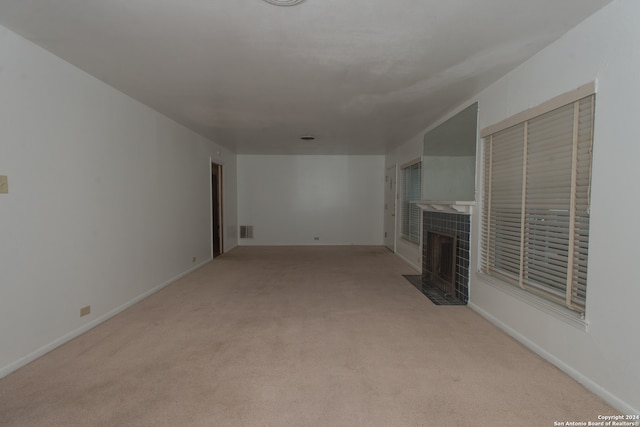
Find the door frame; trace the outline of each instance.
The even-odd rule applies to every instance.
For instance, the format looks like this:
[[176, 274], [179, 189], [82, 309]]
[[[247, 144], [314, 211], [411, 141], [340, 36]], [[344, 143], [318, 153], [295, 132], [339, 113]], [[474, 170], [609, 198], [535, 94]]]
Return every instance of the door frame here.
[[[391, 244], [392, 247], [387, 246], [388, 237], [383, 237], [383, 245], [395, 253], [397, 249], [397, 202], [398, 182], [397, 184], [398, 167], [396, 163], [388, 167], [385, 167], [384, 198], [384, 203], [387, 204], [388, 192], [392, 192], [389, 198], [393, 200], [393, 205], [391, 209], [387, 206], [384, 211], [383, 232], [387, 232], [392, 231], [393, 233]], [[392, 211], [393, 226], [393, 230], [386, 230], [387, 218], [387, 213], [388, 209]], [[389, 187], [389, 177], [391, 177], [392, 181], [391, 187]]]
[[[209, 161], [210, 168], [209, 179], [210, 189], [209, 193], [210, 199], [210, 212], [211, 226], [210, 231], [211, 259], [224, 253], [224, 226], [223, 181], [223, 170], [224, 162], [217, 159], [210, 158]], [[218, 219], [220, 232], [218, 234], [220, 252], [217, 256], [214, 251], [214, 245], [215, 233], [213, 216], [214, 218], [214, 203], [213, 196], [214, 192], [213, 183], [213, 173], [217, 167], [218, 185], [217, 191], [218, 197]]]

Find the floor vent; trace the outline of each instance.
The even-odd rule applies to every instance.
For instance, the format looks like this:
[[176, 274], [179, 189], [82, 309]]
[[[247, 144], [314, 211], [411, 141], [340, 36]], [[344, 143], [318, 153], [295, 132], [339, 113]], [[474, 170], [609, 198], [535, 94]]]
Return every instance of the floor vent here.
[[247, 225], [241, 225], [240, 228], [240, 238], [245, 239], [252, 239], [253, 237], [253, 226]]

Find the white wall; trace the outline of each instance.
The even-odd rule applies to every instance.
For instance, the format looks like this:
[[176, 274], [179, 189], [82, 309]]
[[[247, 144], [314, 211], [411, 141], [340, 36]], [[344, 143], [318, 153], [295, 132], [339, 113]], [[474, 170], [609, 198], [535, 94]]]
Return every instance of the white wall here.
[[[635, 218], [640, 210], [638, 194], [640, 148], [637, 126], [637, 100], [640, 96], [640, 3], [635, 0], [618, 0], [607, 6], [479, 95], [479, 128], [485, 127], [555, 96], [597, 79], [597, 85], [593, 164], [588, 282], [586, 317], [588, 328], [586, 332], [511, 296], [491, 285], [489, 280], [477, 273], [478, 259], [472, 259], [471, 300], [476, 309], [505, 328], [612, 403], [622, 412], [637, 414], [640, 410], [640, 348], [639, 331], [640, 271], [638, 267], [638, 242], [640, 238], [640, 222]], [[479, 215], [473, 221], [472, 247], [479, 245]], [[478, 167], [478, 183], [481, 175]]]
[[[209, 259], [211, 255], [210, 178], [210, 156], [225, 164], [226, 218], [227, 229], [235, 230], [225, 239], [227, 249], [236, 245], [236, 161], [235, 156], [0, 26], [0, 175], [8, 175], [10, 192], [0, 196], [0, 377], [87, 329], [123, 307]], [[79, 308], [91, 304], [91, 315], [79, 318]]]
[[238, 159], [238, 219], [240, 225], [254, 225], [254, 239], [240, 239], [240, 245], [382, 245], [383, 240], [384, 156], [308, 156], [300, 155], [284, 156], [240, 155]]
[[[422, 158], [424, 146], [423, 137], [424, 133], [415, 136], [405, 143], [388, 153], [385, 158], [385, 167], [387, 168], [397, 164], [397, 174], [396, 181], [400, 184], [396, 187], [400, 193], [402, 191], [401, 184], [401, 166], [414, 160]], [[418, 271], [422, 271], [422, 263], [421, 246], [408, 241], [400, 237], [401, 224], [400, 223], [401, 217], [399, 209], [400, 204], [398, 200], [396, 216], [396, 254], [408, 263]]]
[[[579, 381], [618, 409], [621, 413], [640, 414], [640, 347], [639, 332], [640, 270], [638, 266], [638, 242], [640, 238], [640, 222], [635, 218], [640, 210], [640, 199], [638, 195], [640, 147], [637, 128], [637, 100], [640, 96], [640, 27], [636, 24], [640, 11], [640, 3], [635, 0], [617, 0], [588, 19], [474, 98], [462, 103], [460, 108], [478, 100], [480, 129], [591, 81], [597, 80], [589, 259], [586, 319], [587, 327], [578, 326], [563, 316], [537, 306], [502, 289], [478, 271], [480, 216], [472, 215], [472, 247], [477, 255], [471, 257], [470, 306]], [[415, 153], [417, 142], [413, 139], [387, 156], [387, 163], [397, 161], [398, 153]], [[481, 204], [481, 156], [478, 150], [476, 203]], [[404, 155], [400, 161], [406, 160], [412, 155]]]

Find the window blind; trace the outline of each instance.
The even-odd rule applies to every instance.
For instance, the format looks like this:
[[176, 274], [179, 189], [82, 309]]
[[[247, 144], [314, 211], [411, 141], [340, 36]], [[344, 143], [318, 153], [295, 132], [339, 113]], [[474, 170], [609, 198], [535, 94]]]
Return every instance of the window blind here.
[[589, 227], [589, 201], [591, 177], [591, 157], [593, 140], [594, 94], [540, 114], [484, 136], [483, 173], [484, 180], [482, 214], [481, 268], [486, 273], [584, 314], [586, 300]]
[[419, 243], [420, 239], [420, 208], [412, 201], [419, 201], [421, 198], [421, 161], [416, 162], [402, 167], [402, 189], [401, 210], [401, 237], [415, 243]]

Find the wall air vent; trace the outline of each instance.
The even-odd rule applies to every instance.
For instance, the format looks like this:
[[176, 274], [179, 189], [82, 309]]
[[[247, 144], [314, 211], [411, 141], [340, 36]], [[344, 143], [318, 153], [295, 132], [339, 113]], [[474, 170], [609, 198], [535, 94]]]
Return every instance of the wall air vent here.
[[240, 238], [245, 239], [252, 239], [253, 237], [253, 226], [249, 225], [241, 225], [240, 228]]

